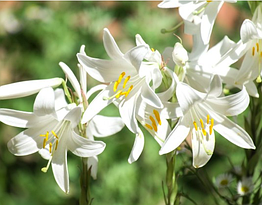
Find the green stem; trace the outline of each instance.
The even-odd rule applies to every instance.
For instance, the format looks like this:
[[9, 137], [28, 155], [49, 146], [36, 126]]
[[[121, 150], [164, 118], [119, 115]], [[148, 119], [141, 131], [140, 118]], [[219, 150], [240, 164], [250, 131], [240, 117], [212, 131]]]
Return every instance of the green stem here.
[[79, 202], [80, 205], [91, 205], [93, 200], [93, 198], [91, 198], [90, 189], [90, 185], [89, 187], [91, 176], [91, 169], [88, 170], [87, 167], [87, 158], [82, 158], [82, 171], [80, 179], [81, 193], [80, 199]]

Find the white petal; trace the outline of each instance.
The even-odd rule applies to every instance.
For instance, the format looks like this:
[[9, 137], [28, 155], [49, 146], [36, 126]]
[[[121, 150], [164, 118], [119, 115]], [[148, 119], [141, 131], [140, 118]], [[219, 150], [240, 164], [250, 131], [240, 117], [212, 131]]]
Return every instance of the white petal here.
[[34, 114], [41, 116], [48, 115], [54, 112], [55, 108], [55, 95], [54, 90], [50, 87], [46, 88], [44, 88], [40, 90], [40, 91], [36, 97], [34, 104]]
[[242, 39], [243, 43], [245, 43], [252, 39], [256, 39], [258, 37], [258, 33], [256, 27], [256, 25], [251, 21], [247, 19], [242, 23], [242, 25], [240, 31], [241, 41]]
[[120, 131], [124, 126], [124, 124], [121, 118], [117, 117], [105, 117], [107, 116], [96, 115], [90, 122], [88, 126], [89, 126], [93, 135], [97, 137], [103, 137], [112, 135]]
[[26, 112], [14, 110], [6, 109], [0, 109], [0, 121], [8, 125], [16, 127], [24, 128], [28, 128], [36, 126], [42, 123], [46, 122], [50, 120], [50, 116], [40, 117], [30, 112]]
[[20, 133], [10, 140], [7, 145], [10, 152], [15, 155], [18, 156], [24, 156], [32, 154], [36, 152], [42, 147], [43, 139], [43, 138], [39, 136], [39, 133], [41, 133], [41, 130], [37, 129], [28, 129]]
[[224, 116], [220, 115], [217, 114], [216, 117], [213, 113], [212, 116], [214, 119], [214, 130], [215, 130], [225, 138], [231, 142], [232, 143], [240, 147], [248, 149], [255, 149], [255, 147], [251, 138], [245, 130], [238, 125], [233, 122]]
[[80, 120], [82, 112], [81, 114], [81, 107], [76, 107], [71, 110], [70, 111], [64, 118], [64, 120], [67, 120], [71, 122], [71, 124], [72, 128], [75, 128], [78, 124]]
[[116, 81], [122, 72], [126, 72], [126, 75], [130, 75], [131, 76], [137, 73], [137, 72], [133, 65], [130, 64], [130, 63], [123, 59], [117, 60], [106, 60], [94, 58], [78, 53], [77, 55], [79, 63], [80, 63], [88, 74], [93, 78], [101, 82], [107, 83], [109, 82]]
[[[197, 131], [193, 130], [192, 133], [192, 143], [193, 161], [193, 166], [197, 168], [199, 168], [203, 166], [208, 162], [212, 155], [214, 150], [215, 142], [215, 136], [213, 131], [212, 134], [207, 136], [208, 137], [202, 136], [202, 140], [201, 138], [200, 140], [196, 133]], [[201, 132], [199, 129], [198, 131]], [[200, 132], [199, 134], [201, 134]]]
[[104, 84], [100, 84], [100, 85], [95, 86], [90, 89], [89, 90], [86, 94], [86, 100], [88, 101], [91, 95], [92, 95], [96, 92], [100, 90], [102, 90], [106, 88], [108, 86]]
[[163, 106], [163, 105], [161, 101], [157, 95], [150, 87], [147, 83], [144, 83], [144, 84], [141, 91], [141, 96], [144, 101], [150, 105], [157, 108], [162, 108]]
[[135, 95], [131, 96], [128, 100], [123, 100], [119, 105], [119, 109], [120, 115], [124, 123], [130, 131], [134, 133], [138, 133], [139, 129], [136, 118], [136, 114], [137, 96]]
[[59, 88], [55, 90], [55, 110], [58, 110], [67, 106], [67, 101], [66, 103], [65, 95], [63, 89]]
[[244, 86], [243, 89], [239, 92], [238, 93], [223, 97], [217, 98], [209, 98], [207, 99], [209, 106], [210, 106], [218, 113], [222, 114], [226, 116], [234, 116], [239, 114], [246, 110], [246, 109], [249, 104], [249, 96]]
[[201, 26], [201, 34], [203, 41], [205, 45], [209, 43], [210, 37], [215, 20], [218, 13], [223, 4], [223, 1], [219, 1], [217, 2], [213, 2], [209, 3], [207, 7], [205, 9], [204, 13], [202, 17]]
[[164, 143], [160, 151], [159, 152], [160, 155], [168, 153], [174, 150], [185, 140], [188, 135], [190, 131], [189, 123], [190, 123], [187, 115], [185, 116], [180, 118], [177, 124], [173, 130], [171, 132]]
[[103, 39], [105, 49], [108, 55], [111, 59], [118, 59], [123, 57], [123, 54], [118, 47], [114, 39], [107, 28], [104, 28], [104, 32]]
[[[62, 144], [60, 143], [58, 147], [53, 156], [52, 161], [52, 168], [54, 177], [56, 181], [59, 186], [65, 193], [69, 193], [69, 177], [67, 163], [67, 151], [64, 146], [60, 145]], [[61, 142], [63, 141], [59, 141]]]
[[124, 56], [124, 58], [128, 60], [136, 69], [138, 71], [142, 62], [142, 61], [147, 53], [148, 49], [148, 47], [144, 45], [139, 45], [141, 46], [137, 46], [128, 51]]
[[246, 89], [249, 95], [253, 97], [259, 98], [259, 96], [257, 88], [254, 82], [250, 82], [246, 84], [245, 85]]
[[77, 79], [72, 71], [65, 63], [61, 62], [59, 64], [61, 68], [65, 74], [66, 76], [69, 80], [77, 94], [79, 98], [80, 102], [82, 102], [82, 97], [80, 85]]
[[89, 121], [104, 108], [111, 103], [112, 103], [113, 99], [109, 100], [106, 100], [105, 97], [107, 98], [114, 95], [115, 94], [113, 91], [113, 84], [112, 84], [108, 86], [97, 95], [89, 105], [83, 115], [81, 123], [83, 124]]
[[80, 157], [88, 157], [95, 156], [101, 153], [102, 153], [105, 148], [105, 143], [100, 141], [95, 141], [87, 139], [78, 135], [74, 132], [72, 132], [70, 136], [67, 137], [69, 138], [67, 144], [69, 150], [76, 155]]
[[180, 106], [184, 114], [191, 108], [194, 103], [202, 100], [197, 93], [197, 91], [192, 88], [188, 85], [184, 83], [178, 83], [177, 85], [176, 92], [177, 98]]
[[84, 69], [82, 65], [78, 64], [79, 71], [80, 77], [80, 85], [83, 93], [86, 93], [87, 91], [87, 74]]
[[212, 76], [212, 77], [210, 81], [210, 85], [209, 87], [208, 96], [220, 97], [219, 96], [221, 95], [222, 91], [222, 82], [221, 78], [217, 75], [216, 75]]
[[140, 129], [138, 134], [136, 134], [136, 135], [134, 144], [132, 150], [128, 159], [128, 161], [130, 164], [134, 162], [138, 159], [142, 152], [144, 147], [144, 136], [141, 130]]
[[34, 94], [38, 92], [42, 89], [48, 87], [54, 87], [58, 86], [62, 83], [63, 79], [59, 78], [53, 78], [51, 79], [39, 80], [35, 80], [19, 82], [0, 86], [0, 100], [18, 98], [28, 96]]

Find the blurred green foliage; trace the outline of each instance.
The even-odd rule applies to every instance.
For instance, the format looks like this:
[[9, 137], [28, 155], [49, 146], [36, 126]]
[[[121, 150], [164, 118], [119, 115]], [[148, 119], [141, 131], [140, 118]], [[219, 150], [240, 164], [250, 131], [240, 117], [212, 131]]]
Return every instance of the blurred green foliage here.
[[[160, 34], [162, 28], [171, 28], [181, 20], [178, 16], [176, 9], [157, 9], [157, 2], [0, 2], [0, 85], [23, 80], [40, 79], [65, 76], [57, 64], [62, 61], [69, 65], [77, 74], [77, 63], [76, 54], [79, 50], [81, 45], [86, 45], [86, 53], [90, 56], [102, 58], [107, 58], [102, 41], [103, 28], [107, 26], [112, 33], [123, 52], [135, 45], [135, 34], [139, 33], [149, 45], [161, 52], [168, 46], [173, 46], [178, 40], [173, 34]], [[91, 183], [91, 193], [94, 198], [94, 205], [112, 204], [117, 205], [130, 205], [163, 204], [162, 183], [165, 179], [165, 157], [158, 155], [159, 145], [145, 132], [145, 148], [139, 160], [130, 165], [127, 161], [135, 136], [125, 128], [117, 135], [103, 139], [107, 145], [106, 149], [99, 157], [98, 179]], [[69, 152], [68, 163], [70, 175], [70, 193], [67, 195], [62, 192], [57, 185], [50, 170], [46, 173], [39, 171], [48, 163], [37, 154], [24, 157], [14, 157], [7, 149], [6, 142], [22, 130], [0, 124], [0, 205], [51, 205], [77, 204], [80, 192], [79, 179], [80, 174], [81, 160]], [[179, 189], [192, 198], [199, 204], [213, 204], [208, 184], [204, 185], [192, 174], [182, 167], [191, 165], [191, 153], [183, 153], [177, 156], [177, 168], [179, 175]], [[212, 177], [231, 169], [231, 166], [226, 156], [229, 156], [234, 164], [240, 164], [245, 152], [217, 135], [216, 152], [209, 163], [203, 168], [197, 170], [199, 175]], [[32, 110], [34, 96], [21, 99], [0, 101], [0, 108], [5, 107], [28, 111]], [[217, 42], [225, 33], [222, 27], [216, 26], [213, 38]], [[185, 39], [185, 45], [190, 49], [191, 38], [182, 35], [182, 27], [176, 33]], [[112, 105], [102, 113], [113, 116], [119, 114]], [[237, 8], [246, 11], [246, 5], [242, 1]], [[88, 82], [89, 88], [97, 83], [89, 77]], [[191, 204], [189, 200], [183, 199], [182, 204]], [[238, 38], [239, 34], [235, 32], [232, 38]]]

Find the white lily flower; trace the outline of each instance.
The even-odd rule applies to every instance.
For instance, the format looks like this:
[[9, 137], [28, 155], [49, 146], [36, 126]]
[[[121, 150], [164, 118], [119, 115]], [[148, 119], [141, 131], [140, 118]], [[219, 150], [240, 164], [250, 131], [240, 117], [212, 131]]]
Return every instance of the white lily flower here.
[[81, 107], [76, 107], [75, 104], [67, 104], [64, 98], [63, 90], [58, 89], [54, 92], [52, 88], [45, 88], [40, 91], [37, 96], [34, 105], [34, 112], [25, 112], [7, 109], [0, 109], [0, 121], [6, 124], [16, 127], [27, 128], [9, 141], [8, 146], [10, 152], [17, 156], [23, 156], [38, 152], [46, 159], [48, 159], [48, 163], [46, 167], [42, 168], [42, 172], [46, 172], [51, 164], [56, 182], [63, 191], [67, 193], [69, 192], [69, 180], [67, 164], [67, 150], [69, 150], [76, 155], [80, 157], [89, 157], [98, 155], [104, 150], [105, 146], [103, 142], [87, 139], [78, 135], [75, 129], [79, 122], [81, 117]]
[[79, 62], [87, 72], [90, 75], [97, 80], [104, 83], [110, 83], [107, 87], [100, 92], [90, 104], [83, 115], [82, 123], [86, 123], [104, 108], [111, 103], [114, 102], [118, 103], [120, 114], [124, 122], [131, 131], [135, 133], [139, 133], [135, 120], [134, 112], [136, 104], [136, 96], [141, 95], [146, 102], [151, 105], [160, 108], [164, 106], [161, 101], [154, 91], [149, 85], [154, 75], [155, 68], [144, 70], [149, 67], [140, 66], [148, 50], [147, 46], [143, 45], [138, 46], [130, 50], [125, 54], [122, 53], [117, 46], [113, 38], [107, 29], [104, 29], [104, 34], [103, 39], [105, 48], [109, 56], [113, 60], [105, 60], [93, 58], [90, 57], [81, 53], [77, 55]]
[[236, 84], [242, 84], [247, 83], [254, 80], [255, 79], [257, 79], [257, 82], [261, 82], [262, 70], [262, 25], [261, 21], [262, 15], [262, 4], [260, 3], [258, 7], [256, 9], [254, 13], [252, 21], [246, 19], [243, 23], [240, 31], [241, 39], [243, 43], [247, 44], [247, 52], [241, 65], [239, 74], [236, 78]]
[[215, 142], [215, 135], [214, 130], [215, 130], [229, 141], [240, 147], [248, 149], [254, 149], [255, 147], [252, 140], [246, 131], [226, 117], [227, 116], [237, 115], [245, 110], [249, 103], [249, 97], [244, 87], [239, 93], [224, 97], [219, 97], [222, 91], [222, 83], [220, 77], [215, 75], [212, 79], [209, 87], [210, 89], [208, 93], [202, 93], [192, 88], [188, 85], [182, 82], [177, 84], [176, 93], [179, 105], [180, 105], [184, 115], [179, 120], [175, 128], [171, 132], [167, 139], [164, 143], [160, 151], [160, 154], [164, 154], [172, 151], [175, 149], [189, 136], [192, 141], [193, 161], [193, 167], [203, 167], [211, 157], [213, 153]]
[[[185, 33], [194, 35], [195, 34], [199, 31], [200, 31], [201, 39], [204, 45], [207, 45], [209, 42], [211, 34], [216, 17], [222, 6], [224, 2], [224, 1], [195, 1], [173, 0], [163, 0], [158, 6], [161, 8], [179, 8], [179, 13], [182, 18], [184, 21], [185, 26], [184, 31], [185, 29]], [[225, 2], [236, 2], [236, 0], [228, 0]]]
[[55, 87], [60, 85], [63, 81], [63, 79], [59, 78], [54, 78], [50, 79], [36, 80], [32, 80], [26, 81], [13, 83], [5, 85], [0, 86], [0, 100], [11, 99], [25, 97], [39, 92], [42, 88], [51, 87]]

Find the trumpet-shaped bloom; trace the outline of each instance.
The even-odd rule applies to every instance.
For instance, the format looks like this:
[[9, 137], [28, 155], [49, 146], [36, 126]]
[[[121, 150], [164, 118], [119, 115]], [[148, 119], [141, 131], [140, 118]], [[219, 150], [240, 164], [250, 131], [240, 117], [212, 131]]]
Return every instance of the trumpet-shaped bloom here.
[[[222, 6], [224, 2], [225, 1], [194, 1], [174, 0], [165, 0], [158, 5], [161, 8], [179, 8], [179, 13], [182, 18], [183, 18], [185, 26], [185, 33], [191, 34], [193, 35], [197, 33], [198, 32], [200, 32], [201, 38], [202, 41], [205, 45], [209, 43], [210, 38], [212, 30], [216, 17]], [[236, 0], [227, 0], [227, 2], [236, 2]]]
[[241, 65], [239, 74], [236, 78], [236, 84], [243, 84], [252, 81], [257, 78], [257, 82], [261, 82], [262, 68], [262, 25], [261, 21], [262, 15], [262, 5], [261, 2], [257, 8], [256, 8], [252, 21], [251, 21], [247, 19], [242, 24], [240, 32], [243, 43], [247, 44], [247, 52]]
[[[99, 112], [108, 105], [113, 102], [118, 103], [120, 114], [124, 122], [131, 131], [135, 133], [139, 133], [139, 131], [135, 121], [135, 108], [137, 95], [141, 95], [143, 99], [149, 104], [156, 107], [163, 107], [160, 99], [149, 85], [154, 75], [155, 67], [146, 71], [141, 64], [143, 59], [148, 52], [148, 48], [144, 45], [140, 45], [130, 50], [125, 54], [122, 53], [117, 46], [113, 38], [107, 29], [105, 29], [103, 39], [105, 48], [111, 60], [105, 60], [93, 58], [81, 53], [77, 55], [80, 63], [83, 67], [92, 77], [101, 82], [110, 84], [101, 91], [90, 104], [83, 115], [82, 123], [86, 123], [91, 119]], [[158, 81], [152, 81], [154, 84]]]
[[229, 141], [240, 147], [250, 149], [254, 149], [255, 147], [252, 140], [246, 131], [226, 117], [227, 116], [237, 115], [245, 110], [249, 103], [249, 97], [244, 87], [239, 93], [224, 97], [219, 97], [222, 91], [222, 83], [220, 77], [215, 75], [212, 79], [209, 88], [210, 88], [208, 93], [202, 93], [195, 90], [185, 83], [178, 83], [176, 91], [178, 102], [183, 112], [183, 116], [179, 120], [177, 124], [170, 134], [160, 150], [160, 154], [164, 154], [172, 151], [175, 149], [189, 136], [192, 142], [193, 160], [193, 167], [199, 167], [204, 166], [211, 157], [214, 149], [215, 141], [215, 135], [214, 130], [215, 130]]
[[52, 88], [45, 88], [40, 91], [37, 96], [34, 105], [34, 112], [25, 112], [7, 109], [0, 109], [0, 121], [6, 124], [17, 127], [27, 128], [9, 141], [8, 146], [10, 152], [18, 156], [23, 156], [38, 152], [46, 159], [48, 159], [48, 163], [46, 167], [42, 168], [42, 172], [46, 172], [51, 164], [56, 182], [63, 191], [67, 193], [69, 192], [69, 180], [67, 164], [67, 150], [69, 150], [76, 155], [82, 157], [89, 157], [98, 155], [104, 150], [105, 146], [104, 142], [90, 140], [79, 135], [75, 130], [75, 129], [79, 122], [81, 117], [81, 108], [74, 105], [76, 104], [67, 104], [64, 98], [64, 94], [62, 90], [58, 89], [54, 92]]

